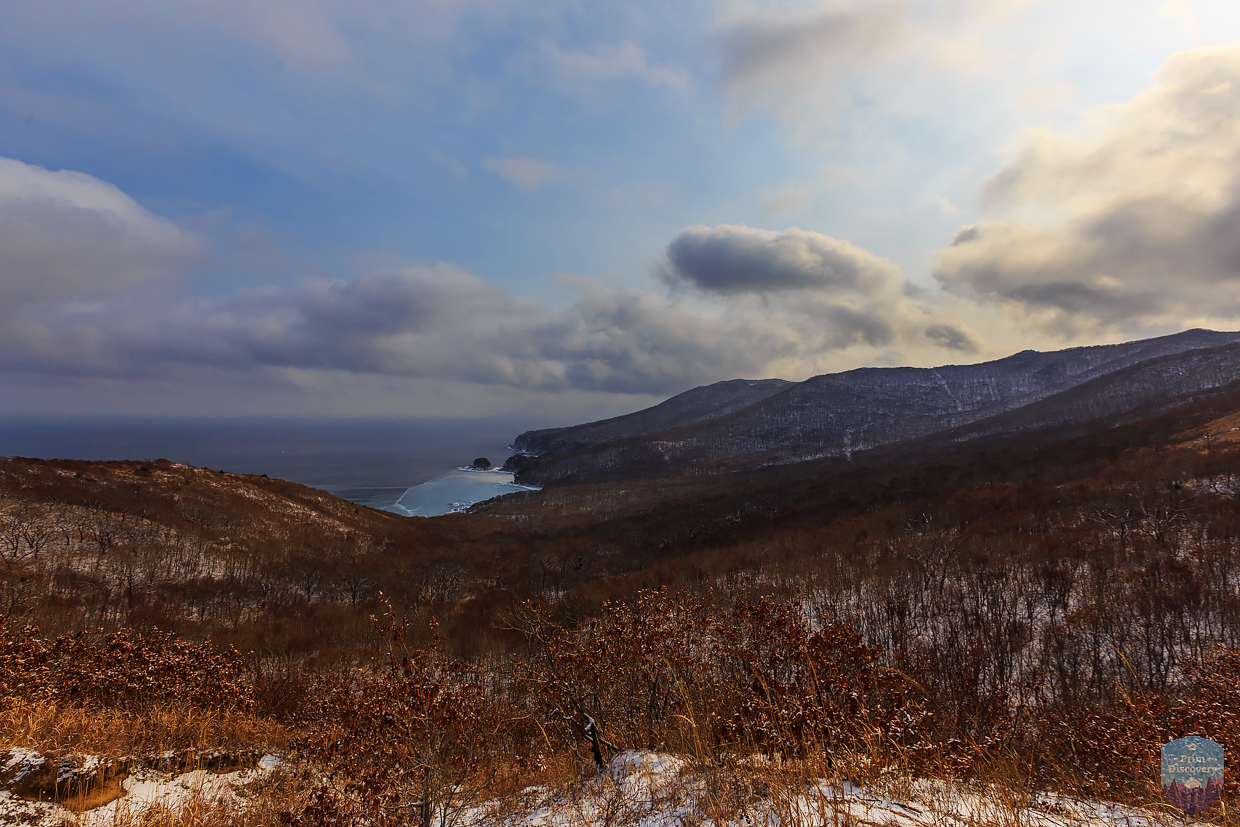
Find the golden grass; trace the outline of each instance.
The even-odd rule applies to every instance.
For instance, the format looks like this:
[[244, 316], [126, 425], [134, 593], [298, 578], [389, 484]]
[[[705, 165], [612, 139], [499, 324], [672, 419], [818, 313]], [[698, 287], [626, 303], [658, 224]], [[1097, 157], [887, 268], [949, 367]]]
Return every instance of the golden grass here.
[[215, 801], [196, 795], [190, 797], [175, 808], [156, 806], [141, 808], [129, 808], [122, 802], [108, 823], [108, 827], [227, 827], [232, 824], [241, 827], [273, 827], [283, 824], [282, 814], [290, 810], [286, 802], [273, 798]]
[[288, 734], [284, 727], [258, 717], [232, 712], [206, 710], [186, 705], [168, 704], [134, 713], [111, 709], [95, 710], [63, 706], [43, 701], [18, 701], [0, 709], [0, 745], [32, 749], [47, 755], [88, 754], [109, 757], [152, 755], [170, 751], [194, 750], [199, 752], [222, 751], [236, 752], [252, 750], [279, 752], [287, 748]]
[[277, 783], [252, 792], [247, 796], [214, 802], [199, 795], [192, 796], [175, 810], [158, 807], [133, 813], [123, 806], [119, 808], [109, 827], [254, 827], [275, 827], [287, 824], [287, 815], [300, 810], [302, 792], [298, 787]]
[[127, 775], [117, 775], [106, 779], [100, 784], [83, 793], [70, 796], [59, 803], [67, 810], [74, 813], [81, 813], [101, 807], [123, 797], [125, 793], [123, 783]]
[[300, 812], [309, 799], [303, 779], [282, 770], [259, 777], [222, 795], [211, 795], [200, 788], [192, 790], [174, 806], [134, 802], [126, 799], [120, 777], [85, 795], [60, 802], [68, 811], [79, 814], [116, 802], [110, 812], [95, 814], [93, 823], [114, 827], [227, 827], [232, 824], [241, 827], [287, 827], [289, 816]]
[[[861, 753], [837, 756], [829, 767], [824, 756], [785, 761], [740, 757], [713, 764], [699, 763], [687, 755], [683, 772], [650, 779], [652, 784], [635, 789], [607, 773], [595, 773], [592, 763], [563, 755], [522, 780], [539, 787], [514, 786], [483, 805], [469, 824], [495, 824], [519, 820], [537, 808], [552, 823], [566, 827], [622, 827], [661, 812], [675, 813], [684, 825], [728, 824], [758, 827], [862, 827], [882, 823], [891, 811], [857, 812], [857, 799], [845, 797], [845, 785], [860, 782], [867, 798], [906, 803], [918, 822], [929, 827], [1027, 827], [1056, 812], [1067, 826], [1078, 819], [1071, 810], [1037, 798], [1031, 779], [1018, 761], [999, 757], [978, 768], [975, 779], [966, 783], [919, 778], [898, 762], [882, 765]], [[284, 824], [308, 802], [307, 775], [279, 772], [249, 784], [221, 801], [193, 793], [174, 809], [130, 807], [122, 798], [107, 827], [273, 827]], [[1151, 799], [1125, 803], [1146, 809], [1149, 824], [1180, 825], [1183, 820]], [[1230, 813], [1215, 809], [1200, 821], [1225, 827], [1238, 823]]]
[[[510, 766], [498, 774], [507, 779], [483, 805], [492, 823], [518, 818], [539, 807], [570, 827], [633, 823], [665, 808], [684, 814], [687, 824], [713, 823], [848, 826], [862, 824], [842, 792], [848, 784], [862, 786], [868, 795], [916, 806], [927, 827], [967, 824], [977, 827], [1026, 827], [1031, 811], [1048, 807], [1039, 797], [1039, 785], [1017, 755], [995, 756], [975, 765], [968, 784], [920, 778], [899, 750], [875, 737], [872, 744], [863, 740], [850, 751], [837, 750], [828, 760], [826, 749], [797, 760], [766, 759], [753, 743], [727, 755], [682, 755], [684, 772], [654, 779], [654, 785], [637, 792], [596, 771], [587, 753], [564, 750], [549, 754], [539, 770], [520, 773]], [[275, 723], [246, 715], [167, 705], [132, 713], [64, 707], [48, 702], [16, 702], [0, 711], [0, 745], [33, 749], [47, 755], [150, 756], [170, 751], [287, 752], [291, 733]], [[315, 774], [278, 771], [219, 801], [193, 795], [175, 809], [129, 807], [123, 798], [122, 777], [114, 777], [62, 802], [70, 812], [81, 813], [120, 799], [110, 827], [275, 827], [302, 810], [309, 798], [306, 785]], [[1156, 823], [1163, 809], [1160, 792], [1152, 785], [1117, 803], [1145, 809]], [[1201, 820], [1225, 827], [1240, 827], [1240, 820], [1230, 811], [1216, 808]], [[1088, 798], [1088, 788], [1064, 773], [1065, 798]], [[972, 797], [974, 810], [961, 813], [961, 791]], [[1167, 824], [1178, 823], [1168, 811]]]

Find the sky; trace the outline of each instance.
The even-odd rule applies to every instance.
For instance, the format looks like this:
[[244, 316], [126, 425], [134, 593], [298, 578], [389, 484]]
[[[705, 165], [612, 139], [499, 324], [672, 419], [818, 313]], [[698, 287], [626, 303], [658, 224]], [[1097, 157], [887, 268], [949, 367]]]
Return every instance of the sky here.
[[1240, 3], [1224, 0], [467, 0], [8, 0], [0, 6], [0, 415], [531, 417], [560, 425], [638, 409], [697, 385], [736, 377], [797, 379], [858, 367], [982, 362], [1018, 351], [1123, 341], [1198, 327], [1240, 330]]

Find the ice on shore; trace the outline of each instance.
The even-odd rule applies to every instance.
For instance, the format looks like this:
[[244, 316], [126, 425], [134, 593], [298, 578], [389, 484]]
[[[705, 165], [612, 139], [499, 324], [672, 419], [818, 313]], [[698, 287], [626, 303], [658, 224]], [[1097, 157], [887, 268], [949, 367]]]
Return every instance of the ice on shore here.
[[463, 511], [470, 506], [491, 498], [518, 491], [537, 489], [516, 484], [513, 473], [496, 470], [483, 471], [466, 468], [460, 468], [408, 489], [388, 510], [408, 516], [428, 517]]

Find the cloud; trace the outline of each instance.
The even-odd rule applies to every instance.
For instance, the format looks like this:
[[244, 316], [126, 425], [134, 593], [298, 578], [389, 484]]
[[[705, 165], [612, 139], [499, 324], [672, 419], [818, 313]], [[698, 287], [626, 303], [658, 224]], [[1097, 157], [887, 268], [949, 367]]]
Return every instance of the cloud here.
[[1021, 93], [1018, 99], [1022, 106], [1037, 110], [1057, 110], [1066, 109], [1074, 100], [1078, 93], [1076, 86], [1067, 81], [1058, 81], [1048, 85], [1030, 88]]
[[568, 308], [553, 308], [516, 297], [455, 267], [440, 264], [366, 275], [349, 282], [317, 282], [289, 290], [250, 290], [219, 300], [196, 299], [169, 306], [120, 301], [106, 307], [68, 307], [44, 312], [22, 327], [24, 348], [11, 348], [0, 364], [12, 369], [123, 377], [176, 375], [187, 368], [246, 373], [261, 369], [301, 370], [432, 378], [551, 391], [570, 389], [632, 393], [675, 392], [703, 380], [756, 370], [795, 345], [750, 323], [673, 305], [650, 291], [608, 289], [588, 281], [575, 286], [582, 298]]
[[794, 289], [853, 290], [869, 293], [892, 289], [903, 279], [898, 269], [890, 262], [844, 241], [794, 227], [782, 232], [757, 229], [742, 225], [696, 226], [683, 230], [667, 247], [667, 258], [671, 267], [667, 275], [672, 283], [683, 282], [704, 291], [716, 293], [752, 292], [765, 293]]
[[298, 0], [270, 0], [260, 3], [249, 0], [232, 0], [228, 2], [192, 0], [192, 4], [205, 12], [204, 17], [230, 26], [235, 31], [274, 51], [290, 64], [302, 67], [330, 67], [345, 63], [350, 57], [349, 45], [334, 20], [313, 4]]
[[[169, 0], [160, 5], [154, 14], [172, 17], [181, 24], [219, 28], [246, 39], [277, 54], [287, 64], [298, 67], [324, 67], [337, 66], [347, 61], [350, 53], [347, 42], [339, 27], [329, 3], [300, 0]], [[114, 13], [120, 10], [147, 15], [153, 14], [149, 5], [139, 0], [110, 0]]]
[[582, 279], [565, 285], [579, 297], [570, 306], [556, 307], [517, 297], [452, 265], [410, 265], [345, 281], [309, 282], [294, 288], [246, 290], [222, 299], [191, 299], [178, 302], [140, 294], [90, 305], [43, 306], [8, 329], [0, 368], [18, 372], [130, 379], [176, 379], [196, 370], [239, 376], [273, 370], [283, 377], [328, 374], [426, 378], [531, 390], [666, 394], [704, 383], [740, 376], [806, 376], [880, 358], [902, 362], [900, 355], [973, 349], [968, 330], [919, 306], [902, 293], [898, 282], [866, 294], [862, 288], [812, 285], [773, 296], [743, 290], [699, 302], [652, 290], [611, 288]]
[[807, 207], [811, 200], [811, 192], [806, 188], [789, 188], [782, 190], [766, 200], [765, 207], [768, 212], [778, 214], [799, 212]]
[[728, 87], [758, 91], [783, 88], [816, 81], [821, 75], [897, 48], [907, 35], [907, 4], [902, 2], [881, 2], [863, 6], [836, 6], [820, 12], [767, 12], [754, 15], [733, 25], [725, 32], [722, 43], [722, 79]]
[[482, 162], [485, 167], [524, 191], [532, 191], [549, 184], [565, 182], [569, 177], [568, 171], [546, 162], [530, 158], [487, 158]]
[[839, 126], [836, 116], [844, 109], [854, 109], [860, 117], [846, 122], [852, 130], [872, 119], [877, 110], [942, 114], [945, 86], [958, 78], [974, 77], [1012, 58], [987, 46], [995, 40], [989, 30], [1038, 0], [824, 0], [813, 3], [739, 3], [750, 11], [736, 15], [719, 31], [718, 44], [720, 85], [743, 107], [768, 109], [805, 127], [826, 121]]
[[1195, 324], [1235, 325], [1240, 314], [1240, 153], [1240, 46], [1185, 51], [1169, 59], [1157, 74], [1156, 83], [1128, 103], [1097, 113], [1094, 129], [1077, 134], [1027, 132], [1015, 157], [987, 184], [983, 200], [989, 213], [987, 219], [963, 229], [937, 258], [935, 276], [949, 291], [1005, 306], [1030, 326], [1069, 336], [1099, 326], [1118, 332]]
[[11, 159], [0, 158], [0, 316], [11, 316], [26, 304], [49, 301], [89, 301], [113, 295], [178, 272], [198, 254], [199, 246], [194, 237], [177, 226], [148, 212], [116, 187], [80, 172], [52, 171]]
[[686, 228], [669, 243], [660, 276], [674, 291], [687, 287], [700, 294], [725, 301], [730, 315], [781, 330], [791, 344], [792, 363], [813, 364], [816, 368], [837, 362], [839, 354], [853, 348], [893, 349], [911, 358], [923, 358], [925, 347], [974, 352], [978, 347], [977, 337], [962, 323], [942, 317], [938, 307], [914, 300], [910, 286], [894, 263], [842, 240], [795, 227], [779, 232], [739, 225], [697, 226]]
[[938, 323], [926, 327], [925, 336], [929, 339], [948, 349], [966, 352], [972, 352], [977, 350], [979, 346], [975, 334], [962, 324]]
[[308, 280], [293, 286], [246, 289], [221, 297], [176, 297], [171, 289], [147, 289], [199, 255], [198, 241], [176, 225], [151, 214], [114, 186], [77, 172], [53, 172], [14, 161], [0, 161], [0, 371], [28, 376], [183, 382], [190, 376], [267, 376], [305, 388], [330, 375], [417, 378], [532, 390], [664, 394], [735, 376], [804, 376], [876, 360], [891, 362], [974, 347], [969, 330], [914, 300], [897, 266], [847, 242], [795, 228], [777, 232], [736, 225], [688, 227], [668, 244], [664, 289], [612, 289], [592, 280], [566, 279], [567, 306], [555, 306], [522, 298], [450, 264], [414, 264], [363, 273], [349, 280]]
[[577, 87], [585, 84], [631, 77], [643, 80], [652, 85], [680, 89], [688, 84], [688, 73], [677, 67], [665, 65], [651, 66], [644, 51], [637, 43], [627, 41], [614, 45], [600, 45], [589, 51], [578, 49], [562, 49], [549, 41], [543, 41], [540, 51], [541, 59], [549, 66], [555, 77], [563, 85]]
[[953, 204], [948, 198], [938, 193], [927, 190], [923, 195], [923, 199], [925, 203], [936, 211], [939, 215], [947, 215], [960, 212], [960, 209]]
[[1166, 0], [1158, 10], [1160, 14], [1178, 19], [1183, 29], [1185, 34], [1193, 45], [1199, 45], [1203, 38], [1199, 21], [1186, 0]]

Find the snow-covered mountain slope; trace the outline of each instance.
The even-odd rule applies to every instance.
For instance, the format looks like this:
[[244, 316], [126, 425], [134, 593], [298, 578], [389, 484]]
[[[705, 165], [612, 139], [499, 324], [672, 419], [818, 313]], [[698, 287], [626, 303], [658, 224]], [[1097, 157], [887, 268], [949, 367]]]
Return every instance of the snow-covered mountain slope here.
[[[692, 474], [789, 463], [838, 456], [960, 429], [959, 439], [971, 438], [967, 426], [1009, 416], [994, 427], [1022, 429], [1084, 421], [1222, 386], [1240, 378], [1240, 334], [1193, 330], [1175, 335], [1125, 344], [1077, 348], [1046, 353], [1027, 351], [993, 362], [932, 368], [870, 368], [819, 376], [780, 388], [744, 406], [694, 419], [679, 420], [659, 430], [634, 433], [621, 419], [581, 426], [589, 440], [522, 435], [521, 445], [540, 456], [519, 463], [517, 481], [538, 484]], [[674, 420], [676, 398], [629, 418], [646, 422]], [[684, 398], [719, 386], [711, 386], [680, 395]], [[1011, 416], [1028, 408], [1031, 416]], [[983, 427], [976, 435], [997, 432]]]
[[524, 432], [514, 440], [513, 448], [523, 453], [540, 454], [574, 450], [597, 444], [655, 432], [729, 414], [753, 404], [794, 384], [783, 379], [749, 380], [740, 379], [721, 382], [689, 390], [650, 408], [625, 415], [582, 425]]

